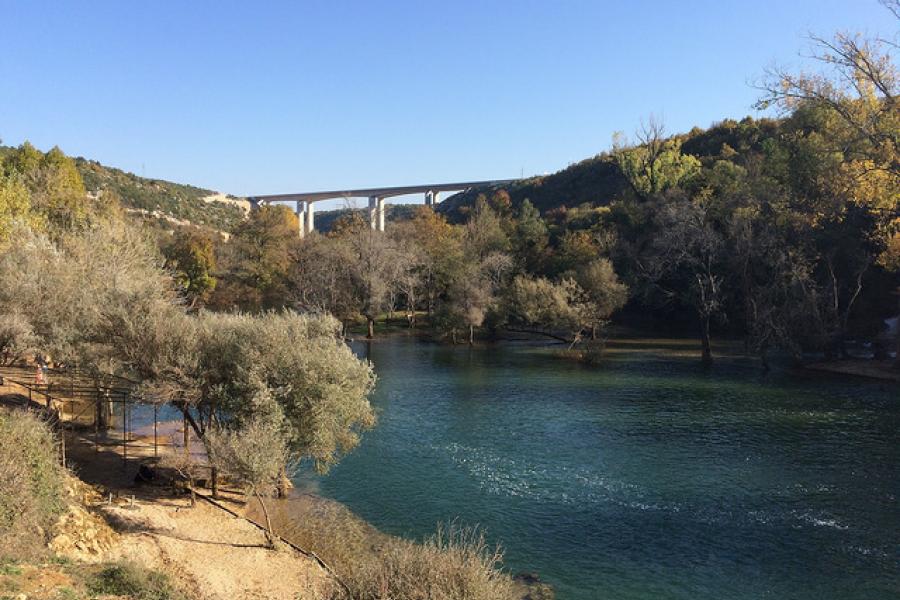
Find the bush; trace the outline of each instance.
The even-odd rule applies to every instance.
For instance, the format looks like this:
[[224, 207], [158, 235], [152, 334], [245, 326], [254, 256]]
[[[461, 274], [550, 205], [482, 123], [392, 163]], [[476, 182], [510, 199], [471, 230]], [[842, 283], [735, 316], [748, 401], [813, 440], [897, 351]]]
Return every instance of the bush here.
[[146, 569], [132, 563], [121, 563], [105, 567], [88, 581], [87, 587], [92, 594], [105, 594], [125, 596], [134, 600], [181, 600], [185, 597], [174, 589], [167, 576], [162, 573]]
[[482, 533], [472, 528], [463, 528], [452, 525], [446, 528], [439, 527], [437, 533], [421, 544], [392, 537], [380, 554], [355, 566], [347, 583], [354, 599], [415, 600], [426, 598], [433, 600], [500, 600], [513, 598], [512, 580], [499, 570], [502, 560], [502, 551], [487, 545]]
[[[439, 527], [436, 533], [421, 544], [383, 534], [357, 517], [342, 505], [328, 501], [319, 500], [302, 508], [302, 518], [290, 518], [288, 539], [321, 557], [350, 590], [336, 588], [331, 600], [509, 600], [515, 597], [513, 579], [500, 570], [502, 554], [498, 548], [488, 546], [481, 531], [452, 524], [447, 527]], [[250, 515], [259, 516], [255, 506]], [[297, 514], [285, 507], [289, 514]]]
[[0, 556], [18, 556], [32, 554], [36, 548], [43, 548], [47, 531], [64, 508], [64, 469], [58, 464], [57, 443], [55, 437], [45, 423], [28, 413], [18, 411], [7, 413], [0, 410]]

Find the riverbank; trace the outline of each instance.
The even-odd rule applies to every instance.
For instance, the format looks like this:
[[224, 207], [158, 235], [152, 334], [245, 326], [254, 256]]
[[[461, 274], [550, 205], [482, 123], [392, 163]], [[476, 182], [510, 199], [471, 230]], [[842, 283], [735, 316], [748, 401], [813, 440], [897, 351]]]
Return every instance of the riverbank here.
[[811, 371], [825, 372], [829, 373], [889, 381], [900, 382], [900, 371], [895, 368], [892, 360], [856, 359], [845, 359], [847, 360], [814, 362], [805, 365], [804, 368]]
[[[665, 337], [621, 327], [611, 327], [594, 346], [589, 340], [571, 349], [566, 344], [535, 333], [512, 332], [504, 331], [500, 337], [477, 340], [476, 346], [512, 344], [534, 344], [556, 349], [547, 355], [557, 359], [584, 363], [596, 366], [608, 360], [629, 359], [637, 355], [655, 358], [701, 360], [701, 341], [692, 337]], [[900, 382], [900, 372], [894, 367], [893, 360], [877, 360], [869, 358], [852, 358], [830, 361], [812, 359], [795, 366], [791, 357], [775, 355], [771, 361], [775, 363], [784, 363], [780, 367], [795, 370], [799, 374], [806, 372], [826, 372], [832, 374], [886, 381]], [[364, 337], [365, 331], [360, 324], [349, 330], [357, 335], [347, 340], [352, 343], [366, 344], [402, 338], [454, 346], [439, 339], [437, 332], [422, 322], [415, 328], [410, 328], [400, 319], [378, 321], [382, 327], [371, 340]], [[747, 352], [742, 339], [714, 338], [711, 343], [714, 361], [722, 361], [765, 370], [760, 358]]]
[[[124, 565], [141, 573], [161, 573], [179, 593], [190, 600], [218, 600], [228, 598], [321, 599], [382, 597], [382, 588], [396, 598], [527, 598], [534, 600], [553, 598], [552, 591], [533, 576], [517, 582], [499, 570], [498, 556], [473, 531], [451, 528], [444, 537], [419, 544], [382, 534], [336, 503], [305, 495], [306, 502], [266, 499], [278, 516], [274, 530], [288, 542], [270, 549], [259, 518], [244, 518], [245, 496], [220, 485], [218, 500], [209, 499], [210, 490], [198, 490], [196, 504], [184, 490], [176, 494], [166, 474], [168, 458], [182, 455], [183, 423], [170, 420], [132, 430], [126, 449], [115, 430], [95, 438], [92, 431], [65, 431], [66, 461], [79, 478], [69, 477], [67, 511], [51, 535], [52, 560], [67, 562], [65, 570], [42, 564], [20, 563], [9, 580], [0, 582], [12, 589], [27, 589], [25, 598], [66, 597], [64, 587], [87, 599], [90, 581], [109, 565]], [[315, 524], [313, 538], [297, 536], [297, 528], [280, 529], [287, 521]], [[20, 395], [7, 394], [8, 410], [23, 410], [28, 400]], [[317, 555], [339, 558], [340, 579]], [[190, 448], [195, 463], [206, 462], [195, 441]], [[60, 585], [29, 586], [35, 576], [49, 582], [58, 578]], [[295, 545], [296, 540], [313, 550], [315, 555]], [[142, 465], [162, 465], [148, 471]]]

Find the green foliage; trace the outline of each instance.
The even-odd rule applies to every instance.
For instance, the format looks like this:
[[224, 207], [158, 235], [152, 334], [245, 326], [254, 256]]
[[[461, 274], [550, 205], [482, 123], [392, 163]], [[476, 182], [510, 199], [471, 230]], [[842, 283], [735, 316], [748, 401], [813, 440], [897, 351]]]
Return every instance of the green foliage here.
[[87, 583], [88, 590], [93, 594], [102, 594], [120, 596], [124, 596], [134, 600], [183, 600], [185, 597], [175, 589], [165, 574], [155, 571], [151, 571], [133, 563], [121, 563], [105, 567], [94, 575]]
[[[22, 146], [8, 154], [2, 162], [2, 173], [8, 178], [18, 178], [29, 191], [31, 209], [54, 228], [61, 230], [66, 230], [84, 227], [87, 223], [91, 210], [82, 180], [73, 160], [67, 156], [56, 146], [44, 155], [29, 143], [25, 142]], [[20, 210], [23, 204], [21, 190], [15, 192]]]
[[193, 417], [201, 437], [223, 423], [237, 431], [264, 423], [279, 429], [284, 436], [291, 461], [310, 460], [323, 472], [358, 444], [361, 432], [374, 424], [374, 412], [367, 399], [376, 381], [370, 364], [360, 361], [339, 338], [340, 324], [331, 317], [268, 312], [260, 315], [207, 313], [191, 316], [170, 312], [150, 314], [140, 327], [121, 331], [117, 343], [121, 345], [121, 359], [144, 380], [147, 397], [159, 402], [171, 402]]
[[510, 319], [528, 326], [545, 327], [552, 329], [561, 329], [569, 333], [572, 338], [587, 325], [590, 319], [586, 313], [585, 306], [587, 299], [584, 291], [573, 279], [564, 279], [558, 283], [554, 283], [545, 278], [532, 278], [518, 275], [513, 281], [509, 289]]
[[223, 309], [239, 308], [247, 310], [255, 310], [282, 306], [286, 295], [292, 251], [299, 242], [299, 225], [296, 215], [285, 206], [265, 205], [251, 212], [246, 220], [236, 227], [234, 234], [222, 255], [221, 266], [223, 285], [219, 286], [209, 303], [216, 308]]
[[190, 307], [205, 303], [216, 286], [216, 279], [212, 274], [216, 266], [213, 240], [210, 236], [194, 229], [178, 230], [169, 244], [164, 247], [164, 253], [166, 257], [166, 266], [174, 272], [176, 280], [183, 292]]
[[637, 196], [643, 200], [676, 187], [686, 184], [700, 172], [701, 163], [696, 157], [681, 153], [681, 141], [676, 138], [662, 139], [661, 131], [648, 134], [641, 144], [633, 147], [621, 146], [616, 142], [613, 155], [617, 165]]
[[0, 558], [5, 557], [26, 555], [43, 546], [45, 541], [41, 538], [53, 523], [64, 507], [63, 470], [58, 461], [56, 440], [47, 426], [29, 413], [19, 412], [5, 412], [0, 409]]
[[0, 249], [9, 242], [9, 237], [15, 222], [33, 223], [37, 220], [31, 209], [31, 199], [30, 194], [21, 177], [18, 173], [0, 174]]

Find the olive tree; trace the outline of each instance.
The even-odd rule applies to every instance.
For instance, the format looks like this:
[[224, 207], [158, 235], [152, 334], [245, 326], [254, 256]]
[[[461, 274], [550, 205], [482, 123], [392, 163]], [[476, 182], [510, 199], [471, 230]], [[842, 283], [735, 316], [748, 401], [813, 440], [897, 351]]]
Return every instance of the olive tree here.
[[248, 494], [253, 495], [261, 505], [265, 517], [267, 539], [270, 546], [274, 546], [275, 536], [271, 520], [264, 497], [271, 494], [279, 484], [284, 468], [291, 460], [284, 425], [284, 414], [269, 392], [261, 390], [251, 401], [254, 406], [252, 418], [240, 424], [228, 425], [209, 432], [206, 439], [211, 463], [236, 482], [246, 486]]
[[38, 341], [29, 322], [21, 313], [16, 312], [9, 314], [0, 314], [0, 365], [11, 365], [21, 361], [38, 346]]
[[183, 316], [169, 328], [181, 331], [171, 337], [159, 335], [165, 326], [148, 329], [142, 343], [142, 332], [136, 332], [135, 343], [152, 350], [149, 358], [146, 353], [134, 357], [134, 364], [142, 373], [148, 398], [173, 404], [179, 408], [199, 438], [205, 443], [207, 432], [242, 427], [260, 417], [261, 405], [255, 400], [269, 394], [283, 415], [282, 428], [291, 457], [296, 460], [310, 460], [319, 471], [324, 471], [357, 445], [361, 431], [373, 425], [375, 416], [368, 399], [375, 380], [371, 365], [357, 358], [340, 338], [340, 324], [332, 317], [299, 314], [285, 311], [264, 313], [260, 315], [204, 313], [194, 316]]

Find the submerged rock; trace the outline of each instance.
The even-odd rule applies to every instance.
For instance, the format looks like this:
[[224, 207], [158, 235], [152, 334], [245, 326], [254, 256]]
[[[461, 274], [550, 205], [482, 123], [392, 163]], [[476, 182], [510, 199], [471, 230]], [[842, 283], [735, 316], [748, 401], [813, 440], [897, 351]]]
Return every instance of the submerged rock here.
[[539, 576], [535, 573], [519, 573], [512, 578], [517, 589], [517, 594], [521, 594], [521, 600], [555, 600], [555, 593], [550, 585], [542, 582]]

